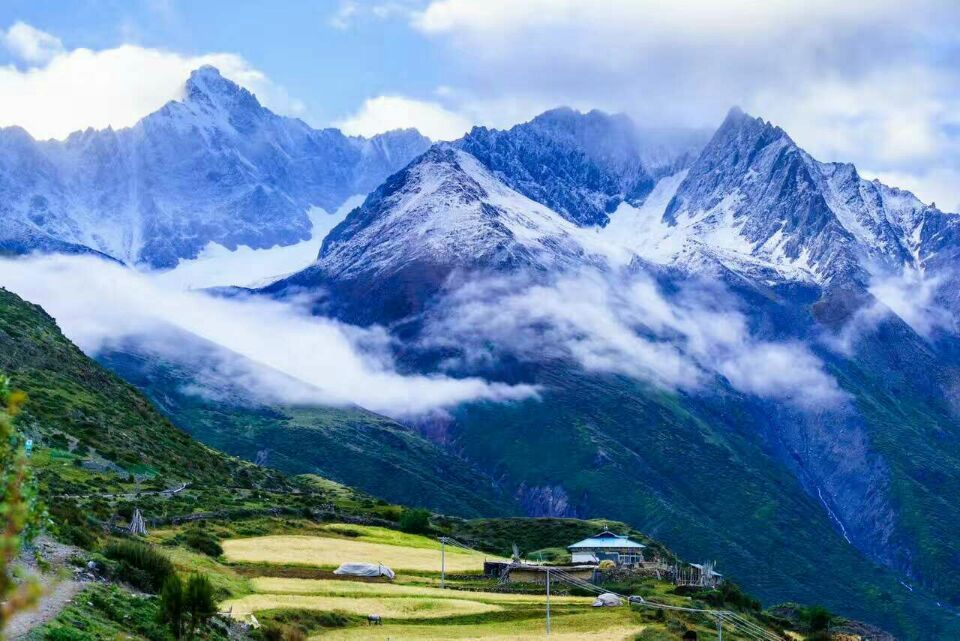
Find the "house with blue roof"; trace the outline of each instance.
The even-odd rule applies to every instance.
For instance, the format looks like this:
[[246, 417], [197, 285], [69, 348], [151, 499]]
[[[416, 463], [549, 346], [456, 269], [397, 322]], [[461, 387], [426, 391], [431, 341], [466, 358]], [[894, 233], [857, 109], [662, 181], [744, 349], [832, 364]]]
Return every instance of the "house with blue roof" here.
[[568, 546], [574, 564], [598, 564], [606, 559], [612, 561], [618, 566], [634, 567], [644, 562], [643, 553], [644, 545], [630, 539], [624, 535], [618, 535], [608, 530], [604, 530], [598, 534]]

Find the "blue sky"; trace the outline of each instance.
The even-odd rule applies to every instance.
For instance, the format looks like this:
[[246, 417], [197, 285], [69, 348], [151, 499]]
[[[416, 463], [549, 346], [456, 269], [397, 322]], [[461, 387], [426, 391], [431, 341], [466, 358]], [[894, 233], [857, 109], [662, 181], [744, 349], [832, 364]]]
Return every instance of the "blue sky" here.
[[[54, 0], [5, 0], [0, 6], [0, 26], [7, 27], [20, 20], [60, 38], [65, 48], [107, 49], [128, 42], [195, 55], [219, 51], [240, 53], [254, 68], [264, 70], [275, 83], [288, 89], [309, 107], [310, 118], [317, 122], [333, 121], [355, 110], [367, 97], [403, 90], [406, 94], [428, 96], [451, 74], [450, 59], [437, 54], [436, 45], [408, 27], [402, 20], [353, 20], [347, 28], [334, 26], [341, 4], [335, 0], [308, 1], [302, 0], [267, 3], [246, 0], [185, 2], [153, 0], [89, 0], [85, 2], [66, 2]], [[18, 63], [10, 52], [0, 49], [0, 63]]]
[[642, 0], [285, 0], [269, 3], [246, 0], [93, 0], [70, 2], [47, 0], [4, 0], [0, 14], [0, 125], [22, 125], [37, 137], [61, 137], [77, 127], [127, 126], [178, 93], [190, 67], [209, 62], [252, 90], [273, 110], [303, 118], [315, 126], [337, 125], [352, 133], [369, 134], [399, 126], [416, 126], [434, 138], [456, 137], [472, 124], [506, 127], [559, 104], [624, 112], [647, 125], [714, 126], [733, 103], [782, 126], [820, 160], [854, 161], [864, 174], [910, 188], [947, 209], [960, 209], [960, 4], [954, 0], [846, 0], [689, 0], [683, 3]]

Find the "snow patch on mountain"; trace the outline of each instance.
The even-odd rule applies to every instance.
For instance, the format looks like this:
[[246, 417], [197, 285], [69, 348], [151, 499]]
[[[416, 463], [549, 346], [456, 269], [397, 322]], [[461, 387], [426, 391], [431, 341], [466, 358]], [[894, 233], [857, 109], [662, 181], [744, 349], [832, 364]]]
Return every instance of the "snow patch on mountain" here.
[[416, 162], [392, 178], [330, 234], [321, 251], [316, 267], [332, 278], [353, 278], [362, 273], [387, 273], [409, 263], [420, 261], [437, 265], [461, 264], [478, 266], [487, 258], [493, 264], [524, 263], [546, 268], [577, 264], [587, 259], [580, 238], [583, 230], [550, 209], [509, 188], [472, 155], [450, 147], [435, 147]]
[[266, 249], [255, 249], [241, 245], [233, 251], [215, 242], [209, 243], [195, 259], [182, 259], [174, 269], [155, 273], [157, 282], [182, 289], [199, 289], [235, 286], [249, 288], [263, 287], [311, 265], [314, 261], [323, 241], [332, 229], [346, 218], [347, 214], [363, 202], [365, 195], [359, 194], [347, 199], [335, 213], [329, 213], [318, 207], [312, 207], [307, 213], [312, 223], [311, 236], [308, 240], [288, 246], [278, 246]]

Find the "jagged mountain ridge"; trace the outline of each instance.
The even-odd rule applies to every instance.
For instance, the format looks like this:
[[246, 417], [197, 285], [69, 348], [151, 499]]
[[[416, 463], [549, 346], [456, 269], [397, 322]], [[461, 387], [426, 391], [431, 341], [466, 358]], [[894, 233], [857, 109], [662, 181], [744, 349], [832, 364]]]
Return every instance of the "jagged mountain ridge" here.
[[707, 141], [708, 134], [697, 130], [642, 130], [623, 114], [610, 115], [596, 110], [583, 114], [568, 108], [557, 108], [505, 131], [477, 127], [454, 144], [477, 158], [511, 188], [552, 209], [568, 220], [582, 226], [605, 225], [620, 202], [642, 203], [659, 178], [687, 165]]
[[895, 272], [907, 268], [923, 269], [942, 244], [933, 231], [944, 226], [956, 230], [960, 219], [921, 202], [911, 193], [861, 178], [852, 164], [818, 162], [796, 144], [782, 129], [734, 108], [687, 173], [664, 212], [663, 221], [710, 254], [766, 264], [779, 271], [785, 279], [806, 280], [823, 285], [853, 282], [864, 286], [874, 270]]
[[180, 259], [192, 258], [211, 241], [232, 249], [239, 245], [261, 248], [290, 244], [309, 238], [311, 225], [307, 212], [312, 205], [332, 212], [352, 195], [365, 194], [428, 147], [430, 141], [414, 130], [398, 130], [369, 138], [349, 137], [336, 129], [315, 130], [301, 120], [279, 116], [261, 106], [253, 94], [221, 76], [214, 67], [204, 67], [190, 74], [182, 101], [172, 101], [128, 129], [76, 132], [63, 141], [36, 141], [16, 126], [0, 130], [0, 248], [20, 253], [35, 249], [96, 251], [130, 264], [163, 268], [175, 266]]
[[[465, 271], [515, 270], [518, 261], [545, 272], [604, 257], [610, 264], [625, 265], [634, 260], [679, 268], [695, 273], [729, 270], [753, 280], [809, 283], [819, 286], [868, 288], [873, 274], [896, 275], [912, 269], [938, 278], [952, 271], [960, 233], [960, 217], [924, 204], [911, 193], [862, 178], [851, 164], [817, 162], [781, 129], [734, 108], [703, 149], [695, 145], [696, 132], [682, 132], [670, 151], [655, 153], [625, 116], [557, 109], [505, 131], [476, 128], [461, 140], [435, 146], [433, 152], [394, 176], [327, 237], [314, 266], [268, 288], [272, 294], [286, 289], [337, 288], [337, 282], [357, 279], [361, 272], [375, 273], [379, 282], [411, 269], [412, 263], [429, 264], [435, 291], [448, 275]], [[486, 189], [478, 191], [469, 172], [447, 172], [448, 164], [437, 162], [441, 150], [458, 149], [459, 167], [484, 168]], [[452, 193], [472, 199], [486, 214], [460, 219], [450, 213]], [[503, 209], [488, 202], [491, 192], [509, 193], [522, 212], [504, 218]], [[420, 291], [413, 306], [399, 311], [416, 311], [426, 301]], [[406, 194], [406, 200], [385, 198], [385, 191]], [[444, 181], [444, 189], [434, 189], [433, 179]], [[416, 208], [404, 204], [415, 197]], [[439, 232], [456, 227], [456, 234]]]
[[595, 111], [583, 114], [561, 107], [504, 132], [477, 127], [459, 141], [438, 144], [388, 180], [326, 237], [315, 264], [299, 273], [266, 287], [265, 292], [281, 295], [311, 291], [340, 308], [335, 313], [354, 322], [391, 321], [420, 311], [450, 278], [478, 273], [555, 273], [589, 264], [600, 267], [612, 249], [624, 254], [622, 243], [598, 232], [616, 206], [627, 202], [642, 205], [656, 194], [656, 180], [686, 167], [702, 144], [702, 132], [641, 130], [624, 115], [610, 115]]
[[318, 291], [346, 304], [336, 313], [354, 322], [366, 323], [397, 319], [416, 313], [459, 272], [555, 272], [601, 261], [591, 251], [583, 229], [548, 208], [509, 188], [471, 154], [449, 145], [437, 145], [387, 181], [325, 238], [318, 261], [305, 271], [268, 286], [265, 291], [276, 293], [299, 293], [303, 290]]

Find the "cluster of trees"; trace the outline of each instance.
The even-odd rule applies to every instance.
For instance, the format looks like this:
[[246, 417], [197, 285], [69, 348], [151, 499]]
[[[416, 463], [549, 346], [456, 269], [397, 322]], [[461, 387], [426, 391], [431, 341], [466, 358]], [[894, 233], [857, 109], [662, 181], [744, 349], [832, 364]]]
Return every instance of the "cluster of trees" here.
[[428, 510], [420, 508], [415, 508], [411, 509], [405, 509], [402, 514], [399, 521], [399, 528], [405, 532], [415, 534], [429, 534], [432, 529], [430, 522], [430, 518], [431, 514]]

